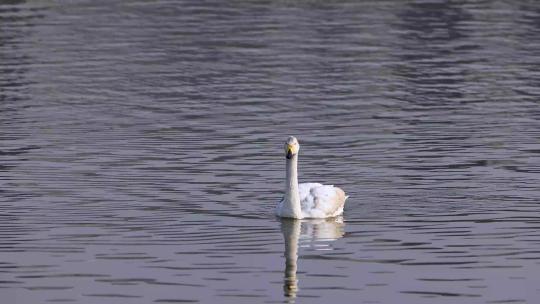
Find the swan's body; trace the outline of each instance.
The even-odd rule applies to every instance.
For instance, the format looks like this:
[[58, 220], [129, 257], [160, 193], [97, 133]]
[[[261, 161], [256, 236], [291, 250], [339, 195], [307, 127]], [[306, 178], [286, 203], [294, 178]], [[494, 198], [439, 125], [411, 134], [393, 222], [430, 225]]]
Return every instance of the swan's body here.
[[344, 203], [347, 197], [342, 189], [341, 189], [332, 185], [323, 185], [319, 183], [303, 183], [298, 185], [300, 205], [300, 215], [293, 212], [288, 207], [285, 201], [285, 196], [278, 204], [276, 210], [276, 214], [281, 217], [298, 218], [298, 219], [307, 218], [320, 218], [335, 217], [342, 214], [343, 212]]
[[298, 184], [297, 164], [299, 147], [298, 141], [293, 137], [289, 137], [285, 147], [287, 155], [286, 168], [286, 183], [285, 194], [283, 198], [278, 204], [276, 210], [276, 216], [299, 219], [306, 218], [323, 218], [334, 217], [342, 214], [345, 201], [347, 198], [343, 190], [332, 185], [323, 185], [319, 183], [306, 183]]

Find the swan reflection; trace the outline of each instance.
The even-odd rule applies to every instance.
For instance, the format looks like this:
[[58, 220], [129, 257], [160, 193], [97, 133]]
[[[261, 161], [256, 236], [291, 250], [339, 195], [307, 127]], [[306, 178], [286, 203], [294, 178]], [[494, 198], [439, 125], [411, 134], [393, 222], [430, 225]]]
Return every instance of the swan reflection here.
[[281, 219], [281, 230], [284, 237], [285, 245], [285, 256], [286, 262], [284, 280], [284, 296], [291, 298], [295, 298], [298, 290], [297, 268], [298, 250], [299, 247], [311, 247], [316, 250], [332, 250], [332, 247], [327, 242], [341, 238], [344, 234], [344, 225], [342, 217], [337, 218], [304, 220], [286, 219]]

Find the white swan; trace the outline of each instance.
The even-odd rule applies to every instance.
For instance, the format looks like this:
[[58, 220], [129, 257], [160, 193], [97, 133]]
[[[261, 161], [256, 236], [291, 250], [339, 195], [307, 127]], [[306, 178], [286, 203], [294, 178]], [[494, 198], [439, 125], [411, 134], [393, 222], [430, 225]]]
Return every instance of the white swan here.
[[334, 217], [342, 214], [345, 201], [348, 197], [343, 190], [332, 185], [323, 185], [319, 183], [306, 183], [298, 184], [297, 164], [300, 145], [295, 137], [290, 136], [285, 144], [286, 162], [286, 187], [284, 196], [277, 206], [276, 211], [276, 215], [280, 217], [294, 218], [298, 219], [307, 218], [323, 218]]

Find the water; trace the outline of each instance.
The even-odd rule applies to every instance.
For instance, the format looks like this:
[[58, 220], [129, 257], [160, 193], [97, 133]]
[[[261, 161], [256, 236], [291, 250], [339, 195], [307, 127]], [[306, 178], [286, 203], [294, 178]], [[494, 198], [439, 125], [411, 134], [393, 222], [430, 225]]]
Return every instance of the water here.
[[[540, 297], [540, 188], [540, 5], [530, 1], [179, 1], [11, 1], [0, 3], [0, 297], [3, 303], [282, 303], [536, 303]], [[289, 134], [300, 139], [300, 180], [337, 184], [350, 195], [343, 218], [326, 221], [280, 221], [271, 214], [285, 187], [283, 144]]]

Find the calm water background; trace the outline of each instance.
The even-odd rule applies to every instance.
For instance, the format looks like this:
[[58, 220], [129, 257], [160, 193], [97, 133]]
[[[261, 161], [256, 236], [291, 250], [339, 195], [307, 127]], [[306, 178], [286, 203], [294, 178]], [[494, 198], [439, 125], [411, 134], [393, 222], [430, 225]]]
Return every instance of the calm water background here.
[[[150, 303], [154, 302], [251, 303], [499, 303], [537, 302], [540, 298], [540, 3], [529, 1], [100, 1], [3, 1], [0, 6], [0, 292], [1, 303]], [[284, 186], [283, 143], [287, 135], [296, 135], [301, 141], [300, 181], [316, 181], [339, 185], [350, 195], [343, 219], [333, 222], [282, 223], [271, 214]]]

